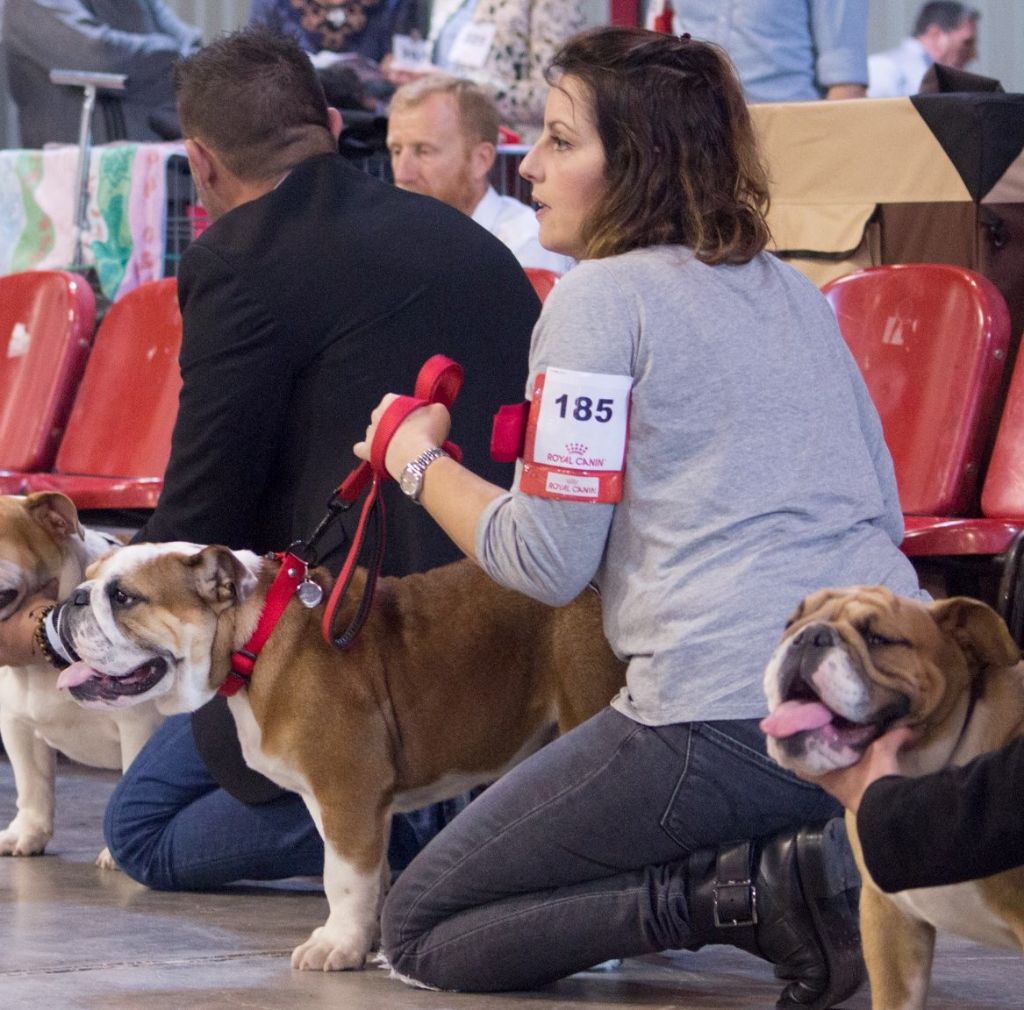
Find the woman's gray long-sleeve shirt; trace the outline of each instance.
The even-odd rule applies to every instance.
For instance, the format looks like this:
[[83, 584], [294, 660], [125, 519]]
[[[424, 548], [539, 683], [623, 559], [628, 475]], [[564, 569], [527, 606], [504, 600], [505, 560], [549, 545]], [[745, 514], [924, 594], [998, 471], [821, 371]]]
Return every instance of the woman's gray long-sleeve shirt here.
[[789, 615], [808, 592], [827, 586], [883, 583], [899, 594], [920, 595], [915, 572], [898, 548], [903, 527], [892, 464], [874, 407], [825, 299], [805, 277], [767, 253], [742, 266], [706, 266], [681, 246], [661, 246], [579, 264], [550, 293], [533, 336], [530, 381], [550, 367], [633, 377], [623, 499], [616, 505], [550, 500], [513, 490], [491, 504], [477, 526], [477, 554], [484, 569], [501, 583], [552, 603], [569, 601], [592, 579], [602, 594], [605, 632], [614, 650], [629, 661], [626, 687], [614, 705], [643, 724], [757, 717], [767, 712], [760, 679]]

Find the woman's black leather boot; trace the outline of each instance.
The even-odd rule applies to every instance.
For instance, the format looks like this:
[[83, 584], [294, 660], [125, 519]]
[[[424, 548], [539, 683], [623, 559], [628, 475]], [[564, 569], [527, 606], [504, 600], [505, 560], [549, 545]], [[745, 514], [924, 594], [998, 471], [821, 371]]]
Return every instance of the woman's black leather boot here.
[[857, 991], [865, 976], [858, 926], [859, 878], [841, 818], [825, 824], [801, 828], [764, 839], [732, 843], [695, 853], [689, 858], [687, 894], [689, 920], [694, 940], [690, 950], [709, 944], [730, 944], [773, 963], [776, 976], [788, 983], [775, 1005], [781, 1010], [829, 1010]]

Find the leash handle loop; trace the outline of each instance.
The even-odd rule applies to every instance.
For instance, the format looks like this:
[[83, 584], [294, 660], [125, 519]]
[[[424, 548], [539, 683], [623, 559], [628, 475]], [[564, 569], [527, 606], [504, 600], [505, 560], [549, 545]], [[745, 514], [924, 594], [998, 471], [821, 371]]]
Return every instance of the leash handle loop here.
[[[449, 410], [462, 387], [464, 371], [458, 363], [444, 355], [438, 354], [428, 359], [418, 373], [413, 397], [401, 396], [389, 406], [378, 426], [371, 449], [371, 461], [359, 463], [337, 488], [333, 498], [350, 506], [359, 499], [375, 474], [383, 481], [390, 479], [384, 464], [387, 447], [397, 428], [412, 411], [429, 403], [441, 403]], [[462, 460], [461, 449], [447, 440], [443, 447], [455, 460]]]
[[[383, 560], [385, 536], [385, 516], [380, 486], [390, 478], [385, 465], [387, 447], [398, 428], [412, 411], [431, 403], [441, 403], [449, 410], [461, 389], [464, 375], [462, 367], [452, 359], [439, 354], [428, 359], [418, 373], [413, 396], [398, 396], [388, 407], [378, 424], [372, 444], [370, 461], [360, 463], [337, 488], [334, 498], [349, 508], [369, 485], [370, 487], [350, 549], [324, 611], [321, 630], [325, 641], [337, 649], [347, 648], [354, 641], [369, 613]], [[362, 597], [348, 626], [341, 634], [335, 636], [333, 627], [336, 613], [349, 587], [371, 519], [375, 527], [375, 538], [366, 564], [367, 578]], [[461, 449], [447, 440], [443, 447], [455, 460], [462, 460]]]
[[414, 393], [416, 398], [433, 403], [440, 403], [450, 410], [461, 388], [465, 372], [458, 363], [444, 355], [438, 354], [428, 359], [418, 373]]

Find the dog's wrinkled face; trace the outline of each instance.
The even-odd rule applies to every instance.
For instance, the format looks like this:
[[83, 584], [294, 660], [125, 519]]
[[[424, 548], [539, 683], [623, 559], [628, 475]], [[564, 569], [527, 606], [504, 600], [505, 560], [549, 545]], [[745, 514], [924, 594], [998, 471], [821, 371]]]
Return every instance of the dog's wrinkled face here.
[[64, 495], [54, 492], [42, 492], [27, 496], [0, 496], [0, 620], [5, 620], [19, 609], [26, 597], [43, 589], [59, 577], [63, 557], [62, 544], [71, 536], [82, 537], [82, 532], [74, 505]]
[[89, 569], [90, 579], [77, 588], [55, 613], [62, 640], [80, 659], [61, 674], [57, 686], [69, 689], [73, 697], [86, 707], [126, 707], [153, 698], [159, 711], [168, 714], [195, 710], [213, 695], [218, 685], [211, 683], [211, 656], [220, 616], [252, 593], [260, 560], [253, 553], [183, 543], [128, 545]]
[[928, 604], [896, 596], [884, 587], [856, 587], [844, 590], [822, 590], [806, 598], [794, 614], [766, 670], [764, 684], [771, 714], [762, 722], [770, 753], [781, 765], [811, 777], [854, 764], [876, 737], [897, 723], [920, 726], [924, 734], [941, 725], [986, 667], [1012, 665], [1020, 654], [1001, 619], [987, 605], [963, 597]]

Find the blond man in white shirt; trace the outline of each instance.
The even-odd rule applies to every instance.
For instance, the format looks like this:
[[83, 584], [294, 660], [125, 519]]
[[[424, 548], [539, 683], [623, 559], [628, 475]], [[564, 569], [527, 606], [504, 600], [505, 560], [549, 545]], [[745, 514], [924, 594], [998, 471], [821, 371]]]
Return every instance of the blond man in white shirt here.
[[436, 198], [462, 211], [508, 246], [524, 267], [538, 267], [562, 274], [573, 265], [572, 259], [543, 249], [538, 240], [539, 227], [532, 209], [513, 197], [499, 195], [488, 180], [495, 160], [500, 118], [492, 99], [474, 82], [439, 73], [420, 78], [398, 88], [391, 102], [387, 141], [396, 186]]

